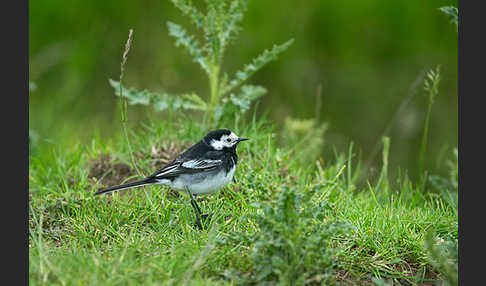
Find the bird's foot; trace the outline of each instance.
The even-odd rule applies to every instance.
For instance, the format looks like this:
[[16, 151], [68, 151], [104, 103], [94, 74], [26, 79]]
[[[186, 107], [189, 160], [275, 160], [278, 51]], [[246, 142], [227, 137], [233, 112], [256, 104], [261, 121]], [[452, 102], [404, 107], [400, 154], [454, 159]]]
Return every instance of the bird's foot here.
[[203, 229], [203, 227], [201, 221], [206, 221], [206, 220], [210, 221], [211, 217], [210, 218], [209, 214], [201, 214], [200, 217], [200, 219], [198, 218], [195, 223], [195, 227], [201, 230]]
[[210, 220], [211, 218], [209, 214], [201, 214], [201, 218], [202, 220], [206, 220], [206, 219]]
[[196, 220], [195, 225], [195, 227], [199, 229], [200, 230], [204, 229], [203, 228], [201, 223], [200, 220]]

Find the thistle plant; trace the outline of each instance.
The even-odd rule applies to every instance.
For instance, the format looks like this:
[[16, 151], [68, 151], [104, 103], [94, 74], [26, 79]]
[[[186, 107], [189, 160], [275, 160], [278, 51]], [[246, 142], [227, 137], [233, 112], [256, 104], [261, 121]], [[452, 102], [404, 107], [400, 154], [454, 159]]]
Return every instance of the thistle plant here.
[[449, 238], [444, 239], [435, 237], [437, 236], [433, 231], [429, 230], [425, 235], [424, 246], [428, 255], [427, 259], [432, 265], [436, 269], [440, 272], [444, 279], [445, 285], [449, 286], [453, 286], [458, 285], [458, 240]]
[[333, 283], [333, 274], [337, 261], [338, 248], [332, 246], [331, 242], [333, 238], [346, 236], [354, 228], [349, 224], [342, 221], [331, 221], [327, 219], [330, 207], [327, 201], [321, 200], [316, 202], [315, 197], [320, 191], [320, 187], [316, 187], [311, 191], [305, 192], [285, 186], [277, 193], [276, 201], [253, 203], [261, 212], [247, 216], [256, 224], [258, 231], [249, 234], [245, 232], [234, 232], [225, 240], [220, 243], [233, 245], [237, 243], [247, 244], [251, 265], [250, 273], [240, 273], [234, 270], [225, 271], [225, 276], [233, 280], [238, 284], [263, 285], [328, 285]]
[[[168, 25], [169, 35], [176, 39], [175, 43], [176, 47], [183, 47], [208, 77], [209, 95], [206, 100], [196, 93], [189, 93], [175, 96], [164, 93], [158, 93], [129, 89], [125, 92], [128, 104], [136, 104], [153, 105], [158, 112], [167, 109], [189, 109], [203, 111], [206, 119], [213, 122], [225, 115], [232, 114], [238, 116], [246, 112], [254, 100], [264, 95], [267, 90], [263, 87], [245, 83], [254, 73], [271, 61], [276, 59], [278, 54], [286, 50], [294, 40], [292, 39], [280, 45], [274, 45], [270, 50], [266, 50], [260, 55], [236, 72], [232, 77], [221, 70], [224, 54], [231, 41], [234, 40], [240, 30], [239, 24], [247, 7], [248, 0], [206, 0], [206, 9], [205, 13], [197, 8], [190, 0], [172, 0], [173, 4], [186, 16], [197, 29], [201, 31], [200, 35], [192, 35], [180, 25], [169, 21]], [[115, 89], [119, 96], [120, 83], [110, 79], [111, 84]]]

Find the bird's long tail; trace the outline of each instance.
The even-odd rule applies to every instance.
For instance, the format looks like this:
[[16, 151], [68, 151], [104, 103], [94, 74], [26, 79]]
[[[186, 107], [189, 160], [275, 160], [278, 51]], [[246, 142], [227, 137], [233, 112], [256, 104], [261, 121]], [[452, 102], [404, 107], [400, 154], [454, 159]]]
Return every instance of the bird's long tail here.
[[147, 185], [153, 184], [154, 182], [155, 181], [151, 178], [148, 178], [136, 181], [135, 181], [120, 185], [111, 187], [107, 189], [101, 190], [96, 192], [94, 195], [98, 195], [112, 192], [130, 188]]

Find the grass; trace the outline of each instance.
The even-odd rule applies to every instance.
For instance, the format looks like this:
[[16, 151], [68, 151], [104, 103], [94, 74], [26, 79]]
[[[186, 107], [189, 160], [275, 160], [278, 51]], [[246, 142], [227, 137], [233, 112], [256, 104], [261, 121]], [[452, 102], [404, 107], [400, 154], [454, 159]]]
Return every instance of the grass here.
[[[113, 166], [126, 163], [128, 171], [118, 178], [120, 182], [137, 178], [137, 173], [131, 165], [131, 154], [122, 136], [106, 142], [95, 136], [90, 145], [77, 145], [67, 149], [45, 148], [30, 158], [29, 173], [29, 257], [29, 281], [31, 285], [201, 285], [279, 284], [284, 285], [321, 284], [325, 275], [327, 284], [371, 284], [382, 278], [400, 285], [421, 285], [445, 279], [443, 274], [431, 264], [424, 242], [428, 230], [445, 239], [457, 239], [457, 207], [439, 194], [424, 193], [403, 174], [396, 182], [388, 182], [386, 165], [382, 170], [379, 182], [357, 185], [360, 161], [355, 159], [352, 145], [347, 154], [338, 154], [333, 158], [303, 164], [298, 151], [284, 146], [270, 124], [254, 120], [250, 124], [229, 127], [242, 136], [252, 138], [239, 147], [239, 163], [234, 182], [220, 192], [202, 199], [199, 204], [205, 212], [212, 214], [212, 219], [205, 222], [203, 231], [194, 226], [195, 217], [187, 197], [157, 186], [136, 189], [95, 198], [92, 193], [103, 187], [103, 178], [113, 175]], [[206, 133], [197, 122], [186, 118], [176, 122], [149, 122], [140, 130], [129, 134], [137, 165], [143, 175], [154, 171], [161, 153], [166, 157], [174, 156], [169, 145], [183, 146], [194, 143]], [[329, 234], [321, 240], [312, 242], [315, 247], [295, 252], [305, 262], [294, 265], [295, 259], [285, 260], [292, 253], [289, 248], [309, 242], [324, 228]], [[104, 157], [109, 158], [105, 173], [97, 177], [92, 176], [93, 163]], [[278, 275], [278, 269], [288, 269], [289, 264], [298, 268], [307, 279], [299, 279], [299, 275]], [[320, 268], [311, 266], [323, 247], [333, 251], [322, 252], [330, 258]], [[283, 194], [291, 192], [301, 198], [291, 209], [285, 207]], [[261, 275], [263, 264], [254, 258], [269, 261], [277, 274]], [[273, 247], [284, 240], [289, 247]], [[331, 226], [346, 225], [346, 232]], [[291, 238], [294, 229], [298, 229], [301, 235]], [[279, 217], [293, 216], [288, 221]]]
[[[401, 174], [396, 182], [390, 182], [388, 166], [391, 137], [382, 137], [382, 168], [376, 182], [369, 180], [362, 184], [361, 159], [356, 161], [352, 143], [347, 154], [336, 154], [334, 158], [319, 158], [327, 125], [313, 120], [301, 120], [288, 118], [283, 132], [277, 135], [274, 128], [263, 119], [246, 122], [242, 116], [250, 107], [251, 101], [264, 94], [264, 87], [242, 85], [240, 97], [230, 94], [233, 105], [224, 105], [216, 117], [215, 112], [224, 94], [239, 86], [257, 70], [273, 59], [290, 45], [291, 41], [265, 52], [236, 74], [236, 78], [230, 81], [226, 73], [220, 78], [220, 67], [224, 50], [246, 8], [246, 1], [234, 1], [229, 7], [225, 1], [208, 1], [208, 14], [202, 14], [188, 1], [172, 1], [199, 28], [203, 29], [207, 43], [202, 47], [177, 24], [169, 23], [170, 34], [177, 39], [176, 45], [183, 45], [207, 73], [210, 81], [210, 97], [207, 104], [196, 93], [184, 95], [188, 109], [205, 110], [211, 121], [232, 123], [225, 127], [252, 139], [239, 147], [240, 161], [234, 182], [220, 192], [199, 200], [204, 212], [210, 214], [211, 219], [204, 222], [202, 231], [195, 226], [195, 218], [187, 196], [160, 186], [145, 187], [98, 197], [92, 196], [97, 190], [150, 174], [208, 132], [206, 120], [199, 121], [180, 113], [177, 121], [149, 122], [130, 134], [126, 124], [128, 103], [149, 105], [154, 99], [166, 100], [165, 104], [151, 103], [156, 107], [172, 110], [168, 95], [130, 89], [123, 94], [122, 80], [124, 67], [132, 38], [131, 29], [121, 64], [120, 82], [110, 81], [121, 99], [123, 136], [107, 142], [95, 136], [90, 146], [77, 145], [68, 149], [37, 148], [30, 158], [29, 234], [30, 280], [32, 284], [87, 285], [299, 285], [366, 284], [421, 285], [443, 280], [450, 285], [457, 285], [457, 208], [454, 192], [457, 188], [457, 160], [452, 164], [449, 178], [429, 176], [437, 192], [427, 191], [427, 178], [414, 185], [405, 174]], [[429, 114], [438, 86], [438, 79], [430, 91], [430, 101], [419, 160], [419, 169], [424, 172]]]

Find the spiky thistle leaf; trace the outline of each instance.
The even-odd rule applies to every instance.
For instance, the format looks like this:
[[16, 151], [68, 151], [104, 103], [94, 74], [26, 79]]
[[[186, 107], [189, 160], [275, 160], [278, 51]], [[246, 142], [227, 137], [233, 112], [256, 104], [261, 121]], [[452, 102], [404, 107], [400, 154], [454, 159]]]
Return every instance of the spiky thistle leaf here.
[[188, 34], [180, 25], [168, 21], [169, 36], [170, 35], [176, 38], [176, 47], [181, 45], [185, 47], [189, 53], [193, 58], [193, 60], [199, 64], [204, 71], [209, 74], [210, 72], [207, 60], [205, 56], [203, 55], [203, 51], [200, 47], [198, 41]]
[[[135, 105], [139, 104], [144, 105], [152, 105], [156, 111], [163, 111], [167, 109], [176, 110], [180, 109], [201, 110], [206, 110], [206, 104], [200, 97], [193, 93], [191, 94], [183, 94], [179, 96], [172, 96], [167, 93], [157, 93], [146, 90], [139, 91], [133, 88], [128, 88], [122, 87], [123, 96], [125, 97], [128, 105]], [[115, 95], [120, 97], [120, 82], [109, 79], [110, 84], [115, 90]]]
[[182, 95], [182, 98], [186, 99], [185, 107], [188, 108], [196, 110], [200, 110], [203, 111], [207, 109], [207, 103], [196, 94], [194, 93], [190, 93], [192, 94], [186, 94]]
[[456, 25], [457, 27], [458, 25], [458, 8], [457, 8], [453, 6], [444, 6], [439, 8], [442, 12], [450, 16], [450, 21]]
[[231, 4], [224, 20], [223, 30], [220, 37], [222, 52], [224, 52], [224, 50], [228, 44], [239, 30], [239, 28], [237, 25], [243, 18], [243, 14], [247, 7], [247, 0], [242, 0], [240, 1], [233, 1]]
[[218, 9], [212, 5], [208, 9], [207, 17], [206, 15], [206, 21], [204, 30], [206, 43], [204, 48], [207, 53], [211, 58], [214, 63], [219, 63], [222, 57], [221, 50], [221, 41], [219, 33], [220, 33], [222, 25], [222, 18], [223, 18], [222, 14], [218, 13]]
[[267, 91], [264, 87], [260, 86], [248, 85], [246, 85], [241, 87], [241, 93], [237, 95], [231, 93], [229, 99], [232, 103], [240, 109], [240, 113], [244, 113], [249, 110], [250, 106], [251, 103], [258, 98], [264, 95]]
[[271, 61], [276, 59], [279, 54], [284, 51], [295, 41], [291, 39], [283, 44], [279, 45], [274, 45], [271, 50], [265, 50], [261, 55], [256, 58], [249, 64], [245, 65], [243, 69], [235, 73], [235, 78], [229, 82], [229, 83], [224, 89], [222, 93], [223, 95], [229, 92], [238, 86], [251, 77], [254, 73], [260, 69], [265, 65]]
[[204, 20], [204, 14], [200, 12], [197, 8], [195, 8], [191, 0], [171, 0], [172, 2], [184, 15], [189, 16], [191, 20], [197, 28], [203, 28]]

